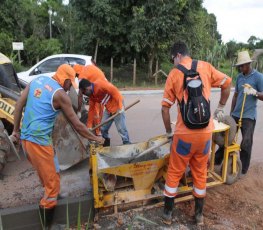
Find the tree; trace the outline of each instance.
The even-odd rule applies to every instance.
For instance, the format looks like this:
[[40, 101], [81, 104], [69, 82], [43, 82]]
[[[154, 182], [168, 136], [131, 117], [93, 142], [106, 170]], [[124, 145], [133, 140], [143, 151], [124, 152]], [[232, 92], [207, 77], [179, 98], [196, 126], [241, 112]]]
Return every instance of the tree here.
[[1, 52], [6, 55], [8, 56], [11, 55], [12, 49], [12, 40], [13, 40], [11, 36], [11, 35], [7, 34], [9, 33], [2, 32], [0, 34], [0, 52]]
[[162, 47], [166, 47], [172, 42], [178, 31], [178, 23], [180, 20], [179, 14], [185, 6], [187, 1], [182, 0], [180, 1], [170, 1], [166, 0], [150, 1], [145, 0], [143, 1], [139, 1], [133, 8], [133, 17], [131, 20], [131, 30], [128, 35], [130, 43], [135, 49], [138, 54], [143, 52], [146, 56], [148, 61], [148, 77], [152, 77], [153, 71], [153, 62], [160, 52]]
[[259, 38], [255, 37], [257, 36], [252, 35], [252, 37], [251, 35], [247, 42], [249, 46], [250, 49], [254, 49], [255, 46], [257, 41], [259, 41]]

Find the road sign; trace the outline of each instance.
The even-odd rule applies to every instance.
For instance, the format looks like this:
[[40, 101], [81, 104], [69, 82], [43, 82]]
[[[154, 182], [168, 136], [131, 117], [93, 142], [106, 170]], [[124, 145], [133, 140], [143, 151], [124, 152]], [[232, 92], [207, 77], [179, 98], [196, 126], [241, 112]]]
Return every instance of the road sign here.
[[24, 50], [24, 46], [23, 42], [14, 42], [12, 43], [13, 49], [14, 50]]

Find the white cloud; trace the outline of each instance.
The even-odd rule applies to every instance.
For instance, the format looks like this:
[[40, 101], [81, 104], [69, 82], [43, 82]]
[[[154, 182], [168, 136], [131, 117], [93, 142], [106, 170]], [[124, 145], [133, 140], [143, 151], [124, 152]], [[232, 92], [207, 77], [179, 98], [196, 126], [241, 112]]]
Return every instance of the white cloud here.
[[263, 39], [263, 0], [240, 0], [236, 1], [232, 0], [204, 0], [203, 6], [207, 9], [209, 13], [214, 13], [217, 19], [218, 29], [219, 33], [222, 34], [222, 40], [227, 43], [230, 39], [235, 40], [239, 42], [247, 42], [247, 41], [251, 35], [254, 35], [262, 39]]

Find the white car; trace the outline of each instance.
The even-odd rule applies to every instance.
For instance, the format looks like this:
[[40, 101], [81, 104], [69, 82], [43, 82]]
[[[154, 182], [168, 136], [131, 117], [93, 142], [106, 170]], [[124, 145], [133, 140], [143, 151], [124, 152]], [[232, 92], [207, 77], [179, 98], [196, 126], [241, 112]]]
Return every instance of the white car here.
[[74, 64], [88, 65], [92, 64], [92, 60], [91, 62], [92, 57], [90, 56], [85, 55], [69, 54], [56, 54], [58, 55], [53, 55], [46, 58], [42, 60], [36, 64], [28, 70], [23, 72], [17, 73], [19, 80], [22, 85], [25, 85], [29, 83], [34, 79], [42, 75], [43, 76], [47, 76], [52, 77], [55, 73], [58, 67], [63, 64], [69, 64], [73, 66]]

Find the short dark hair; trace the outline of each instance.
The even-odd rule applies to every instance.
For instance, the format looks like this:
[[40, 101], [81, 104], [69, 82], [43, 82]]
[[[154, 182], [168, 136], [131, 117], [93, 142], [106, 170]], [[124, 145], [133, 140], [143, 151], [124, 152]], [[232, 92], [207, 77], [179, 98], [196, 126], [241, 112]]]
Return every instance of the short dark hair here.
[[179, 53], [184, 56], [189, 54], [189, 51], [187, 46], [184, 42], [178, 41], [180, 42], [175, 42], [172, 47], [171, 50], [171, 55], [175, 56]]
[[90, 86], [91, 86], [91, 82], [85, 79], [82, 79], [79, 84], [79, 89], [83, 89], [83, 90]]

